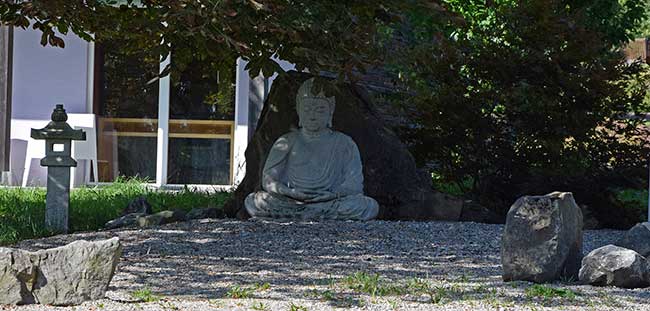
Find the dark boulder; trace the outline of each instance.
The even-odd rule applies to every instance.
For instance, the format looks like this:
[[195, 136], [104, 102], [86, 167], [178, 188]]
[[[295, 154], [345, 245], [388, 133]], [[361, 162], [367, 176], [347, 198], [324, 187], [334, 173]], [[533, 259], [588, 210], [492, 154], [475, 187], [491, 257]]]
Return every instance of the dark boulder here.
[[[414, 158], [395, 134], [386, 126], [367, 93], [362, 87], [347, 84], [339, 88], [332, 128], [352, 137], [358, 146], [362, 159], [364, 174], [364, 193], [377, 200], [380, 206], [379, 219], [392, 219], [429, 220], [429, 219], [458, 220], [462, 211], [462, 200], [434, 192], [431, 186], [431, 179], [418, 172]], [[268, 152], [277, 138], [297, 127], [298, 117], [295, 108], [295, 97], [299, 87], [311, 75], [291, 72], [274, 79], [271, 91], [262, 111], [256, 130], [246, 150], [246, 175], [234, 193], [233, 199], [226, 203], [225, 210], [227, 216], [231, 217], [246, 218], [250, 217], [243, 207], [244, 198], [250, 193], [261, 190], [261, 174]]]
[[638, 253], [632, 250], [616, 246], [610, 244], [591, 251], [582, 261], [582, 266], [579, 273], [579, 278], [581, 282], [588, 284], [599, 286], [613, 286], [625, 288], [643, 288], [650, 285], [650, 265], [647, 260]]
[[636, 225], [626, 232], [624, 236], [620, 240], [615, 243], [615, 245], [636, 251], [636, 252], [645, 257], [650, 258], [650, 222], [643, 222]]
[[525, 196], [518, 199], [511, 207], [508, 213], [502, 238], [501, 257], [503, 269], [503, 281], [525, 280], [540, 283], [549, 282], [566, 278], [577, 279], [582, 259], [582, 216], [581, 211], [570, 192], [554, 192], [543, 196]]

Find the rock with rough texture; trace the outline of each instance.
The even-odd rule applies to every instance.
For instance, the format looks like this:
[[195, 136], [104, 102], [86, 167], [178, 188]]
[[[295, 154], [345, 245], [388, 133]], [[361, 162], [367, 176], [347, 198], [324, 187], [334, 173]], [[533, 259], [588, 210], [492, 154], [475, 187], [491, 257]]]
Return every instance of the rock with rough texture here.
[[112, 239], [94, 242], [79, 240], [62, 247], [32, 252], [8, 248], [0, 248], [0, 304], [31, 304], [35, 303], [53, 305], [76, 305], [88, 300], [102, 299], [114, 274], [121, 252], [121, 247], [118, 237]]
[[525, 196], [518, 199], [512, 206], [507, 215], [501, 246], [501, 257], [504, 281], [525, 280], [539, 283], [554, 281], [562, 278], [571, 279], [577, 279], [582, 257], [582, 214], [571, 193], [567, 192], [555, 192], [542, 196]]
[[624, 237], [615, 243], [618, 246], [633, 250], [640, 254], [642, 256], [647, 258], [650, 257], [650, 222], [644, 222], [636, 225], [629, 230], [625, 233]]
[[129, 214], [138, 213], [148, 215], [152, 213], [152, 207], [145, 197], [141, 196], [136, 198], [129, 202], [129, 204], [124, 209], [122, 212], [122, 216], [128, 215]]
[[650, 286], [650, 265], [647, 260], [635, 251], [610, 244], [594, 250], [584, 257], [579, 274], [580, 281], [589, 284], [599, 286], [615, 286], [625, 288], [640, 288]]
[[[395, 134], [385, 126], [385, 122], [380, 118], [366, 91], [358, 86], [344, 85], [339, 87], [340, 95], [336, 96], [336, 107], [333, 118], [333, 129], [351, 137], [358, 147], [363, 167], [363, 184], [364, 194], [375, 199], [380, 204], [378, 219], [432, 219], [459, 220], [462, 207], [458, 207], [457, 199], [451, 199], [432, 190], [430, 175], [427, 179], [418, 170], [413, 157]], [[256, 130], [246, 150], [246, 175], [225, 207], [226, 214], [231, 217], [248, 218], [249, 216], [244, 207], [244, 200], [250, 194], [262, 190], [262, 171], [268, 154], [276, 140], [281, 136], [295, 129], [298, 122], [298, 116], [295, 110], [295, 97], [300, 86], [310, 75], [291, 72], [275, 78], [271, 91], [262, 111]]]
[[176, 210], [169, 210], [163, 211], [150, 215], [142, 216], [138, 217], [136, 221], [138, 226], [143, 228], [161, 225], [169, 223], [181, 221], [185, 220], [186, 213], [184, 211], [175, 209]]
[[188, 220], [198, 219], [215, 218], [222, 218], [223, 216], [223, 211], [219, 209], [215, 208], [194, 208], [191, 210], [185, 215], [185, 219]]
[[137, 226], [138, 222], [138, 218], [141, 217], [147, 216], [147, 214], [139, 213], [132, 213], [117, 218], [109, 221], [103, 226], [107, 229], [112, 229], [126, 227], [132, 227]]

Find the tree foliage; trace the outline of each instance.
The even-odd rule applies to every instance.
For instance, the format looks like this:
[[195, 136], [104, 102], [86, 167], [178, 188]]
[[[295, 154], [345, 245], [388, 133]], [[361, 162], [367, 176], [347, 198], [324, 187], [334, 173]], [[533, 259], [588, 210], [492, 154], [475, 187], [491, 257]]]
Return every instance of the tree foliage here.
[[187, 54], [174, 57], [176, 63], [181, 64], [190, 58], [218, 60], [231, 60], [238, 55], [249, 61], [249, 68], [254, 72], [262, 71], [267, 76], [280, 71], [278, 64], [270, 59], [274, 57], [294, 63], [298, 69], [308, 68], [313, 72], [328, 70], [350, 76], [355, 72], [382, 63], [385, 55], [377, 50], [377, 30], [381, 25], [395, 22], [404, 10], [425, 10], [435, 15], [444, 10], [431, 0], [328, 1], [312, 0], [297, 1], [289, 0], [125, 0], [90, 0], [80, 1], [58, 0], [32, 0], [14, 4], [6, 0], [0, 3], [0, 20], [4, 23], [24, 28], [31, 27], [43, 31], [42, 44], [64, 47], [64, 42], [58, 33], [66, 34], [69, 30], [89, 41], [94, 34], [97, 38], [128, 40], [128, 47], [138, 50], [150, 46], [142, 44], [158, 37], [161, 41], [154, 49], [161, 57], [166, 57], [174, 45], [184, 47], [174, 51]]
[[61, 47], [65, 45], [59, 33], [73, 32], [85, 39], [108, 40], [118, 38], [125, 49], [148, 50], [164, 59], [172, 51], [172, 64], [180, 69], [197, 59], [210, 62], [215, 67], [231, 66], [237, 56], [249, 61], [249, 69], [269, 75], [280, 70], [272, 58], [277, 57], [314, 72], [325, 70], [353, 79], [367, 68], [383, 67], [394, 75], [401, 92], [397, 102], [412, 122], [402, 132], [420, 163], [429, 166], [440, 179], [457, 183], [483, 204], [503, 213], [518, 196], [560, 190], [574, 192], [579, 202], [589, 205], [600, 215], [615, 215], [600, 218], [608, 226], [624, 226], [626, 214], [611, 206], [612, 189], [618, 187], [639, 187], [648, 151], [641, 114], [650, 109], [644, 102], [650, 80], [647, 66], [640, 64], [626, 65], [619, 48], [647, 28], [648, 0], [377, 0], [373, 1], [271, 0], [144, 0], [119, 4], [114, 0], [32, 0], [15, 4], [5, 1], [0, 3], [0, 21], [10, 25], [39, 29], [43, 32], [42, 43]]
[[[423, 40], [414, 35], [400, 58], [393, 65], [414, 96], [402, 103], [416, 124], [405, 131], [421, 164], [428, 164], [449, 181], [465, 184], [468, 179], [474, 182], [468, 190], [483, 203], [504, 214], [518, 195], [541, 194], [556, 190], [573, 191], [580, 202], [596, 209], [611, 210], [608, 198], [611, 188], [619, 186], [639, 186], [648, 149], [644, 149], [641, 119], [633, 116], [649, 111], [642, 101], [648, 88], [630, 86], [643, 77], [641, 64], [625, 65], [619, 48], [630, 39], [645, 14], [643, 1], [562, 1], [558, 0], [498, 1], [462, 1], [448, 0], [448, 6], [463, 17], [466, 23], [447, 31], [447, 40]], [[427, 25], [412, 25], [413, 34]]]

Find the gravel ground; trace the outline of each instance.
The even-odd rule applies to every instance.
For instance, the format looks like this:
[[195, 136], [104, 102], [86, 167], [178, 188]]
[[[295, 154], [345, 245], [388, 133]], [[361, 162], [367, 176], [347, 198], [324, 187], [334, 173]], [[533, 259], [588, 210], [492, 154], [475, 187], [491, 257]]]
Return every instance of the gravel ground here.
[[[575, 284], [571, 280], [538, 288], [527, 282], [502, 283], [499, 249], [503, 225], [439, 222], [302, 222], [286, 223], [265, 221], [202, 220], [173, 224], [146, 230], [119, 230], [74, 234], [21, 242], [16, 247], [33, 250], [63, 245], [78, 239], [95, 240], [119, 236], [124, 246], [124, 253], [105, 299], [86, 303], [78, 307], [57, 308], [49, 306], [0, 306], [0, 310], [287, 310], [295, 311], [312, 310], [566, 310], [650, 310], [650, 289], [602, 288]], [[584, 253], [617, 240], [623, 232], [610, 230], [585, 231]], [[535, 293], [533, 289], [547, 289], [551, 287], [559, 290], [545, 294]], [[153, 293], [133, 297], [137, 291]], [[145, 302], [146, 297], [155, 301]]]

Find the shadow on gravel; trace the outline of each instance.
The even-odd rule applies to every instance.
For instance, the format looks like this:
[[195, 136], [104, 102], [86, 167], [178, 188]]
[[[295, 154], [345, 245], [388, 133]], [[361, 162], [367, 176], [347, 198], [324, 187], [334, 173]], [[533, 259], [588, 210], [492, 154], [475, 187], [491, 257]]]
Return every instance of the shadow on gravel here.
[[[493, 304], [500, 306], [531, 304], [562, 306], [589, 305], [595, 302], [614, 305], [620, 301], [648, 301], [648, 291], [610, 290], [606, 293], [590, 286], [557, 285], [579, 293], [573, 299], [527, 296], [525, 292], [530, 283], [502, 283], [499, 250], [502, 226], [498, 225], [433, 222], [367, 222], [279, 223], [258, 221], [206, 220], [167, 225], [156, 229], [111, 231], [70, 235], [19, 243], [18, 247], [32, 250], [63, 245], [78, 239], [96, 240], [119, 236], [124, 244], [124, 254], [109, 290], [130, 293], [141, 288], [149, 288], [158, 296], [191, 296], [197, 299], [211, 299], [227, 297], [236, 286], [251, 298], [280, 299], [311, 299], [325, 301], [334, 306], [359, 306], [358, 292], [342, 281], [357, 272], [364, 272], [370, 275], [378, 274], [384, 283], [400, 286], [412, 280], [424, 279], [432, 282], [426, 290], [400, 293], [400, 300], [437, 304], [459, 301]], [[268, 288], [260, 288], [265, 283], [269, 284]]]

